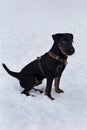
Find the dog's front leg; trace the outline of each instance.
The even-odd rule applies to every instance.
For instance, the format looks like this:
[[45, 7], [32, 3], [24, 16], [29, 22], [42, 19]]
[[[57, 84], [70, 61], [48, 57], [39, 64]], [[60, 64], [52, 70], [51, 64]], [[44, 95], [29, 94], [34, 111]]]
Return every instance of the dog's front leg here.
[[64, 91], [63, 90], [59, 88], [60, 78], [61, 77], [57, 77], [56, 79], [55, 77], [54, 87], [55, 85], [55, 91], [58, 93], [64, 93]]
[[54, 99], [51, 95], [52, 84], [53, 80], [53, 76], [48, 76], [47, 79], [47, 84], [46, 88], [45, 93], [51, 100], [55, 100]]

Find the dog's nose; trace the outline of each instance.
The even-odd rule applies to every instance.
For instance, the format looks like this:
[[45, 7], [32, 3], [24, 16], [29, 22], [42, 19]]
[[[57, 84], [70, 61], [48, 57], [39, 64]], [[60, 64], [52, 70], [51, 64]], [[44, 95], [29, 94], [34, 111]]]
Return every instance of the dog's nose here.
[[73, 48], [71, 48], [70, 51], [71, 55], [75, 53], [75, 49]]
[[74, 54], [75, 53], [75, 49], [73, 47], [72, 49], [72, 53]]

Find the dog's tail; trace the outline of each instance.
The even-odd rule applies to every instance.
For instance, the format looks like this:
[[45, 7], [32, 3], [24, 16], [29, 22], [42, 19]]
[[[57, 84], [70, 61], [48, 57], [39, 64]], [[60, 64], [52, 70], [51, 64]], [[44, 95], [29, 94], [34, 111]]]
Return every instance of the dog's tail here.
[[4, 64], [2, 64], [4, 68], [7, 72], [7, 73], [16, 78], [19, 79], [19, 73], [15, 72], [12, 71], [8, 69], [8, 67]]

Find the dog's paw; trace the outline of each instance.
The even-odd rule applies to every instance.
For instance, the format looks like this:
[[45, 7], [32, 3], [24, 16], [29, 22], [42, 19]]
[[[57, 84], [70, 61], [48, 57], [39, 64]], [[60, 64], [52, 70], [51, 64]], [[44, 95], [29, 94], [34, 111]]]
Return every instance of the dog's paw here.
[[48, 98], [52, 99], [50, 100], [54, 100], [54, 98], [52, 96]]
[[54, 90], [58, 93], [63, 93], [65, 92], [61, 89], [56, 89]]
[[35, 97], [35, 95], [32, 95], [27, 92], [23, 92], [25, 91], [21, 92], [21, 94], [23, 94], [27, 96], [30, 96]]
[[43, 91], [39, 89], [33, 88], [34, 90], [40, 92], [42, 95]]
[[46, 95], [49, 97], [47, 98], [51, 98], [49, 99], [53, 100], [55, 99], [51, 96]]
[[26, 96], [30, 96], [30, 94], [26, 91], [22, 91], [21, 94], [25, 94]]
[[54, 100], [54, 98], [52, 96], [45, 93], [46, 96], [52, 100]]

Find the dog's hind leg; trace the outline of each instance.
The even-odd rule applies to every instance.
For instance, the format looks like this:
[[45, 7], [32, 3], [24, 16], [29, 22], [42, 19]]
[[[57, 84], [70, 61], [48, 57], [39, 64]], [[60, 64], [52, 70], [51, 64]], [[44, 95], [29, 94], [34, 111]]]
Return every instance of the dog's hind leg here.
[[[29, 92], [34, 86], [34, 78], [32, 76], [30, 79], [30, 77], [20, 82], [20, 84], [24, 89], [21, 93], [21, 94], [25, 94], [26, 96], [30, 96]], [[32, 94], [32, 96], [33, 96], [33, 95]]]
[[[40, 80], [36, 78], [35, 77], [35, 82], [34, 86], [38, 86], [39, 85], [42, 83], [43, 79], [40, 79]], [[42, 95], [43, 91], [39, 89], [33, 88], [34, 90], [40, 92]]]

